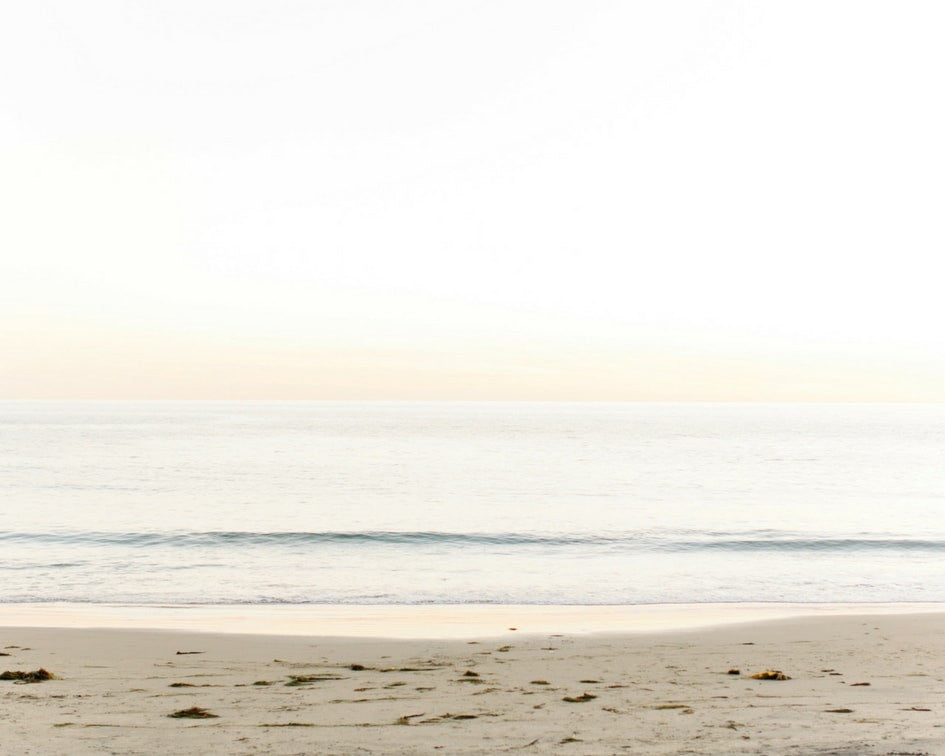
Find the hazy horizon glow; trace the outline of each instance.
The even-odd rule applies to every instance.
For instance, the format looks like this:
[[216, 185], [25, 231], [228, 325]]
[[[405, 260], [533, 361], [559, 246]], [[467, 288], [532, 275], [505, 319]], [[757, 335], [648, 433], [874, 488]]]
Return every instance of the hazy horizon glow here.
[[46, 2], [14, 3], [0, 32], [0, 62], [11, 74], [0, 89], [0, 398], [180, 398], [945, 401], [945, 301], [942, 290], [945, 103], [937, 96], [945, 55], [940, 39], [945, 9], [933, 2], [316, 2]]

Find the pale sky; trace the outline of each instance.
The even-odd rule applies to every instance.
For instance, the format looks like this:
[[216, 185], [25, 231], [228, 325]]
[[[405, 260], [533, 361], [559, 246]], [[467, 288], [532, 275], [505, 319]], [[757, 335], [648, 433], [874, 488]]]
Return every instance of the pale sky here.
[[602, 399], [649, 400], [945, 400], [945, 5], [937, 2], [634, 2], [266, 1], [10, 0], [1, 4], [0, 77], [0, 398]]

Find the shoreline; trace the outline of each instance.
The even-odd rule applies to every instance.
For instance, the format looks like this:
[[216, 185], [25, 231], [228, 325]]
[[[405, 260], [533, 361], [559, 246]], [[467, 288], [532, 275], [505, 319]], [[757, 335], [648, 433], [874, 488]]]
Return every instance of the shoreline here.
[[487, 604], [388, 605], [283, 605], [251, 604], [223, 605], [147, 605], [44, 603], [0, 604], [0, 628], [101, 628], [291, 636], [411, 639], [480, 638], [558, 632], [581, 635], [606, 633], [627, 634], [688, 631], [748, 623], [809, 617], [945, 614], [945, 603], [912, 602], [892, 603], [733, 603], [626, 605], [509, 605]]
[[[626, 631], [539, 631], [525, 622], [474, 638], [464, 635], [434, 639], [374, 635], [263, 634], [137, 628], [13, 627], [0, 619], [0, 670], [27, 672], [46, 668], [55, 678], [36, 684], [0, 680], [0, 738], [22, 753], [236, 754], [361, 753], [391, 754], [444, 753], [482, 754], [522, 748], [526, 753], [769, 754], [823, 753], [885, 756], [890, 753], [940, 753], [945, 736], [941, 719], [945, 704], [941, 659], [945, 657], [945, 612], [901, 611], [894, 605], [872, 614], [867, 606], [843, 606], [844, 614], [828, 613], [786, 616], [666, 630], [640, 624]], [[756, 680], [750, 675], [773, 669], [783, 671], [787, 680]], [[205, 720], [173, 717], [194, 707], [207, 713]]]

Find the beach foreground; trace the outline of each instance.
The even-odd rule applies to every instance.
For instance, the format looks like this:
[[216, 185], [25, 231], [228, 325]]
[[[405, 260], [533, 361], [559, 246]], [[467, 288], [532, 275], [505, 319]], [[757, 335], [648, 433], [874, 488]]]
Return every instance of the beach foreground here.
[[[43, 668], [58, 678], [38, 683], [0, 679], [0, 750], [9, 753], [427, 753], [547, 752], [564, 753], [825, 753], [860, 754], [945, 753], [945, 613], [793, 617], [677, 631], [587, 634], [504, 629], [503, 635], [425, 640], [234, 634], [166, 630], [8, 627], [0, 630], [0, 670], [27, 672]], [[194, 707], [216, 716], [202, 719], [168, 716]], [[758, 680], [750, 675], [779, 669], [789, 680]]]

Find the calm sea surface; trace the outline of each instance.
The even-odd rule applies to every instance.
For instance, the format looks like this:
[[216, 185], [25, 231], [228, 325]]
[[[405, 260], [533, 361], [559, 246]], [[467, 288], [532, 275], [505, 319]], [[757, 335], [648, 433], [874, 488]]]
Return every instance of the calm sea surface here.
[[0, 402], [0, 602], [263, 603], [454, 603], [617, 604], [732, 601], [849, 602], [945, 601], [945, 405], [917, 405], [198, 402]]

